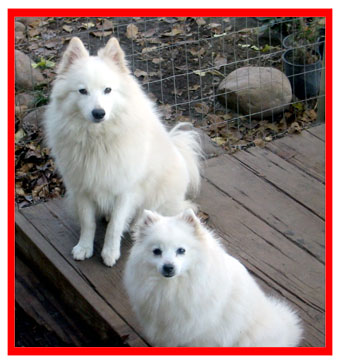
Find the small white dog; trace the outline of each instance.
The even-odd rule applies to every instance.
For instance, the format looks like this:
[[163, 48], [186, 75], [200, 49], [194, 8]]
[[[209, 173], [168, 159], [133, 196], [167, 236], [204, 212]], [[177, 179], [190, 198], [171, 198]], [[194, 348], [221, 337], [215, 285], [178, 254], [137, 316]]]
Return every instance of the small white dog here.
[[203, 226], [190, 208], [176, 217], [164, 217], [156, 213], [145, 211], [141, 223], [136, 232], [136, 241], [130, 252], [124, 275], [124, 284], [134, 311], [150, 343], [155, 346], [224, 347], [244, 346], [249, 347], [280, 347], [297, 346], [301, 338], [302, 331], [299, 318], [285, 303], [265, 295], [246, 269], [239, 261], [227, 254], [214, 235]]
[[65, 184], [71, 205], [80, 223], [81, 230], [79, 242], [72, 250], [74, 259], [81, 260], [92, 256], [97, 214], [109, 216], [109, 222], [101, 255], [106, 266], [113, 266], [119, 257], [121, 236], [133, 218], [137, 219], [145, 208], [156, 210], [165, 215], [175, 215], [192, 204], [186, 198], [190, 192], [194, 194], [198, 189], [200, 183], [199, 158], [201, 152], [197, 133], [193, 131], [182, 131], [178, 126], [167, 133], [151, 103], [127, 68], [124, 54], [116, 38], [111, 38], [103, 49], [99, 50], [98, 56], [90, 56], [79, 38], [72, 38], [62, 58], [51, 94], [51, 100], [46, 113], [44, 121], [48, 145], [51, 149]]

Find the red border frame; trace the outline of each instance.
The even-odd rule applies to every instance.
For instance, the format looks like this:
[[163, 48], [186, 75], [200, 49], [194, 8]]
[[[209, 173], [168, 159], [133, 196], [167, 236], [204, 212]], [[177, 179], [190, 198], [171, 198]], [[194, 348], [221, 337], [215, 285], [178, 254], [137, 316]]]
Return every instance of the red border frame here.
[[[332, 355], [332, 9], [8, 9], [8, 355]], [[14, 157], [15, 145], [14, 141], [15, 119], [15, 84], [14, 80], [15, 70], [14, 60], [15, 40], [14, 27], [15, 17], [92, 17], [143, 16], [147, 17], [170, 16], [189, 16], [195, 16], [221, 16], [297, 16], [310, 17], [317, 16], [326, 18], [326, 108], [326, 229], [326, 283], [325, 290], [326, 300], [325, 329], [325, 347], [279, 348], [129, 348], [98, 348], [94, 347], [78, 348], [54, 348], [50, 347], [32, 348], [15, 347], [15, 219], [15, 178], [15, 162]]]

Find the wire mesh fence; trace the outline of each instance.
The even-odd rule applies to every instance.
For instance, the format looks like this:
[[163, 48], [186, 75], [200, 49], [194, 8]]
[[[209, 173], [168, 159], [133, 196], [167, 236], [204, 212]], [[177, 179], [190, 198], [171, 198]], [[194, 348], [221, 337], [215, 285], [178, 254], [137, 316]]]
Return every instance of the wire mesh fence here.
[[[139, 80], [145, 90], [158, 106], [165, 124], [172, 125], [179, 122], [188, 121], [205, 132], [214, 142], [230, 152], [252, 145], [261, 145], [289, 132], [298, 132], [316, 122], [318, 105], [324, 102], [325, 95], [319, 84], [324, 68], [325, 18], [317, 18], [155, 18], [17, 18], [16, 32], [16, 150], [19, 170], [38, 153], [36, 146], [41, 144], [43, 137], [39, 125], [55, 74], [56, 65], [72, 36], [79, 36], [92, 54], [105, 44], [111, 36], [117, 37], [125, 53], [133, 75]], [[33, 67], [22, 65], [21, 52], [28, 56], [26, 62], [32, 63]], [[41, 146], [39, 153], [46, 153], [45, 162], [53, 163], [48, 157], [48, 151]], [[24, 197], [25, 186], [20, 183], [21, 192]], [[20, 158], [24, 158], [25, 162], [20, 162]]]

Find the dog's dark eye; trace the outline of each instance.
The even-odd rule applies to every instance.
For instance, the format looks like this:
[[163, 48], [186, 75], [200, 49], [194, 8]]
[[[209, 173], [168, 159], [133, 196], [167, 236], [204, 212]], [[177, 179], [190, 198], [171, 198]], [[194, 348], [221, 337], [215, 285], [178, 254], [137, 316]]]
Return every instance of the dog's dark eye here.
[[161, 255], [162, 253], [161, 249], [157, 248], [153, 250], [153, 254], [156, 255]]
[[183, 248], [178, 248], [176, 252], [178, 254], [184, 254], [185, 253], [185, 249]]
[[87, 95], [88, 93], [86, 89], [79, 89], [79, 93], [83, 95]]
[[105, 94], [109, 94], [111, 92], [111, 88], [105, 88], [104, 92]]

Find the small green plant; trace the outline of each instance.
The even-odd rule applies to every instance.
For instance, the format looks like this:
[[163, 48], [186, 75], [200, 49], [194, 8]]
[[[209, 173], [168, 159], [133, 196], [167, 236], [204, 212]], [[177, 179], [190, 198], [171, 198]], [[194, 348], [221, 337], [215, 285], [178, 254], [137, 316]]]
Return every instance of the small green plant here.
[[297, 23], [295, 23], [293, 29], [292, 27], [293, 32], [287, 40], [286, 46], [293, 48], [290, 61], [294, 63], [301, 64], [311, 64], [317, 62], [319, 58], [318, 47], [318, 39], [324, 26], [324, 18], [303, 18], [299, 18]]
[[42, 106], [47, 104], [49, 100], [48, 95], [43, 91], [45, 90], [37, 90], [35, 96], [35, 106], [38, 107]]
[[320, 36], [320, 32], [323, 27], [324, 29], [324, 18], [320, 18], [314, 17], [316, 18], [299, 18], [299, 22], [297, 24], [295, 41], [298, 42], [306, 44], [311, 44], [316, 42], [318, 37]]
[[37, 67], [44, 69], [48, 68], [52, 68], [55, 67], [55, 62], [51, 61], [52, 57], [48, 59], [46, 59], [43, 57], [41, 57], [39, 62], [35, 63], [36, 62], [32, 62], [32, 64], [31, 64], [33, 68], [39, 68]]

